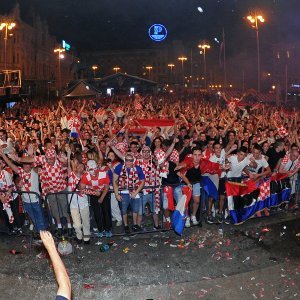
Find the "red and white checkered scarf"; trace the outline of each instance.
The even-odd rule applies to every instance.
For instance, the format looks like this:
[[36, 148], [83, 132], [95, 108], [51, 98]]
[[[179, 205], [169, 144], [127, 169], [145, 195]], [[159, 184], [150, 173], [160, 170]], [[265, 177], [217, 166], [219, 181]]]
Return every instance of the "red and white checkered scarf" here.
[[[2, 169], [0, 172], [0, 182], [2, 182], [2, 187], [1, 185], [0, 192], [1, 196], [6, 196], [7, 194], [6, 190], [7, 191], [10, 188], [15, 186], [13, 185], [9, 185], [6, 179], [6, 175], [4, 171]], [[14, 219], [11, 208], [10, 209], [10, 204], [9, 202], [13, 200], [12, 196], [13, 195], [9, 194], [5, 203], [3, 203], [3, 210], [5, 210], [7, 214], [9, 219], [9, 223], [13, 223], [14, 221]], [[13, 188], [13, 190], [16, 190], [16, 188]]]
[[25, 170], [20, 167], [18, 169], [18, 173], [20, 176], [21, 180], [21, 184], [25, 191], [30, 192], [31, 190], [31, 171], [28, 173], [24, 171]]
[[168, 162], [166, 160], [166, 153], [161, 149], [157, 149], [154, 151], [154, 155], [158, 163], [158, 168], [160, 176], [166, 178], [168, 173]]
[[[137, 165], [141, 167], [143, 172], [145, 176], [145, 186], [149, 187], [154, 186], [159, 186], [160, 184], [159, 172], [157, 168], [153, 163], [151, 159], [147, 161], [143, 160], [139, 160], [137, 161]], [[158, 213], [160, 209], [160, 191], [159, 187], [157, 187], [153, 189], [147, 188], [144, 190], [147, 194], [153, 192], [154, 192], [155, 196], [155, 212]]]
[[131, 190], [133, 189], [134, 190], [138, 187], [140, 183], [136, 167], [131, 168], [129, 174], [128, 173], [126, 169], [127, 169], [125, 165], [124, 163], [119, 178], [119, 188], [120, 190], [124, 189]]

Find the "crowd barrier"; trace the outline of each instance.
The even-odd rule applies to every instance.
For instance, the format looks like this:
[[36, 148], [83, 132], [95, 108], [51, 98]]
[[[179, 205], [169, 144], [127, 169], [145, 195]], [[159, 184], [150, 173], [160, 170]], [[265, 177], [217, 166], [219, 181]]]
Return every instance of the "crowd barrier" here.
[[[44, 201], [38, 193], [33, 192], [13, 191], [11, 195], [19, 195], [22, 199], [23, 208], [26, 216], [26, 221], [34, 225], [34, 230], [29, 233], [32, 239], [37, 228], [42, 230], [48, 228], [55, 234], [56, 222], [52, 213], [53, 209], [50, 208], [49, 201], [51, 198], [56, 200], [52, 202], [57, 205], [56, 209], [63, 224], [66, 225], [67, 221], [65, 208], [66, 208], [69, 216], [71, 215], [71, 206], [75, 203], [74, 207], [78, 209], [78, 214], [81, 224], [83, 223], [83, 219], [80, 198], [82, 196], [80, 192], [69, 192], [65, 191], [57, 193], [51, 193], [47, 194]], [[163, 212], [164, 208], [163, 201], [163, 188], [166, 186], [145, 186], [142, 191], [148, 190], [147, 191], [154, 199], [155, 195], [155, 189], [159, 189], [160, 197], [160, 201], [159, 206], [160, 210], [158, 216], [159, 224], [161, 228], [157, 230], [147, 228], [150, 226], [145, 226], [145, 205], [142, 205], [140, 213], [141, 212], [143, 231], [133, 232], [130, 234], [136, 234], [151, 233], [161, 231], [166, 231], [163, 225], [164, 217]], [[283, 189], [292, 188], [295, 192], [289, 197], [288, 202], [292, 197], [296, 202], [300, 202], [300, 177], [298, 172], [298, 177], [290, 180], [289, 186], [284, 185]], [[201, 223], [203, 220], [204, 211], [208, 208], [208, 195], [201, 186], [201, 194], [199, 208], [197, 214], [197, 220]], [[88, 217], [91, 221], [91, 226], [94, 226], [95, 219], [91, 205], [91, 202], [88, 196], [88, 204], [89, 212]], [[112, 227], [113, 235], [124, 235], [123, 228], [121, 225], [119, 230], [116, 230], [116, 227]], [[111, 212], [111, 202], [114, 196], [113, 190], [109, 189], [109, 209]], [[83, 235], [83, 238], [98, 237], [93, 232], [89, 235]], [[66, 199], [67, 207], [62, 207], [61, 203], [62, 199]], [[169, 185], [175, 190], [178, 186], [182, 186], [182, 184]], [[143, 192], [140, 193], [141, 201], [143, 198]], [[224, 223], [220, 224], [220, 228], [223, 229]], [[151, 209], [151, 215], [153, 212], [154, 206]], [[118, 201], [119, 208], [121, 212], [120, 204]], [[192, 184], [200, 183], [198, 181]], [[153, 219], [151, 221], [153, 224]]]

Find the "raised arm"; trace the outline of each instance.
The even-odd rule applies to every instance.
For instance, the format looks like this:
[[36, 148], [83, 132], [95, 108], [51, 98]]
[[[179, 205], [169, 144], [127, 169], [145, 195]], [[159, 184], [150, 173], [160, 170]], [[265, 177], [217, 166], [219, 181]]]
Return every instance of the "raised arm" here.
[[84, 99], [83, 104], [78, 114], [79, 117], [81, 117], [81, 115], [84, 109], [86, 104], [86, 99], [85, 101]]
[[171, 145], [167, 151], [166, 152], [166, 158], [171, 154], [175, 146], [175, 145], [178, 141], [179, 140], [175, 137], [173, 140], [172, 144]]
[[31, 156], [26, 157], [22, 157], [22, 158], [19, 157], [15, 154], [11, 154], [7, 155], [10, 156], [8, 157], [14, 161], [21, 163], [34, 163], [35, 159], [34, 157], [29, 157]]
[[60, 101], [59, 104], [59, 106], [66, 115], [68, 115], [68, 114], [62, 103], [62, 101]]
[[4, 153], [2, 149], [0, 149], [0, 155], [8, 166], [13, 170], [13, 172], [17, 173], [18, 169], [18, 168]]
[[59, 287], [58, 288], [57, 295], [62, 296], [68, 299], [69, 300], [71, 299], [71, 283], [65, 267], [63, 262], [60, 257], [56, 249], [56, 247], [52, 236], [50, 232], [46, 231], [40, 231], [40, 235], [44, 245], [50, 257], [53, 267], [57, 282]]

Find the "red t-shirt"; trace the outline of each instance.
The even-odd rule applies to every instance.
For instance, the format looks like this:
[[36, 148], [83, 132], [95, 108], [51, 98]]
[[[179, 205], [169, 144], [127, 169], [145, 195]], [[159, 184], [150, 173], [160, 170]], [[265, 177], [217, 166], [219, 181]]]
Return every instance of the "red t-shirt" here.
[[81, 183], [85, 185], [87, 189], [90, 189], [96, 191], [103, 190], [103, 189], [105, 185], [109, 185], [109, 177], [107, 172], [100, 170], [98, 174], [96, 176], [92, 176], [89, 172], [85, 172], [82, 176], [81, 181]]

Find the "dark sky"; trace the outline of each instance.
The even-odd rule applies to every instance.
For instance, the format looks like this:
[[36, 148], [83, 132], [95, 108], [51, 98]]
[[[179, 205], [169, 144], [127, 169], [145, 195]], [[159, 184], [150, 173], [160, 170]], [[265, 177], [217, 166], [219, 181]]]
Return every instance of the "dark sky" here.
[[[188, 46], [195, 43], [204, 38], [212, 41], [214, 37], [221, 38], [222, 27], [225, 28], [228, 45], [233, 45], [229, 48], [229, 52], [238, 51], [244, 47], [252, 46], [252, 37], [253, 33], [246, 23], [243, 18], [251, 8], [259, 7], [265, 12], [267, 21], [262, 31], [266, 45], [280, 41], [295, 40], [300, 38], [300, 0], [170, 0], [53, 0], [49, 1], [43, 0], [21, 0], [20, 3], [22, 15], [26, 17], [33, 11], [48, 21], [51, 34], [56, 35], [59, 40], [64, 39], [68, 41], [79, 50], [96, 50], [142, 48], [149, 48], [153, 43], [147, 35], [148, 27], [154, 23], [162, 23], [167, 27], [169, 34], [165, 43], [178, 39], [183, 41]], [[16, 0], [0, 0], [0, 13], [7, 12], [14, 4]], [[204, 10], [201, 14], [196, 8], [200, 6]]]

